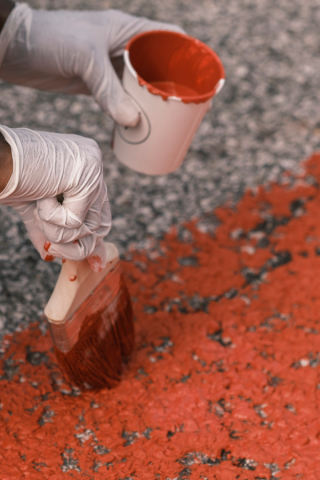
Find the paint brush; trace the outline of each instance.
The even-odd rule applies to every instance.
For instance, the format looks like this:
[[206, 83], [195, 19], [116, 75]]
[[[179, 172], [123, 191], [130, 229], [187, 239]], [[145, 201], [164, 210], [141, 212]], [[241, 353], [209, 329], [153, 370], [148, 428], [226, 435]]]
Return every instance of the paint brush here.
[[66, 260], [63, 264], [57, 283], [44, 312], [48, 320], [59, 366], [71, 382], [80, 388], [98, 390], [106, 387], [110, 388], [116, 385], [121, 379], [122, 364], [123, 359], [131, 354], [134, 347], [134, 331], [131, 301], [122, 273], [117, 249], [113, 244], [105, 242], [107, 265], [100, 273], [93, 272], [86, 260], [80, 261]]

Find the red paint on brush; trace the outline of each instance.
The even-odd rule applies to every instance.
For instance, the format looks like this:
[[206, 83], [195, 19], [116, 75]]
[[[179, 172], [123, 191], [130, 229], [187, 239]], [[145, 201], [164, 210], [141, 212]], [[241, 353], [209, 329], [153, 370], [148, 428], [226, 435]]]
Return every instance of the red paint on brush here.
[[47, 241], [46, 241], [44, 245], [44, 249], [47, 253], [48, 252], [50, 247], [51, 247], [51, 242]]
[[[99, 479], [139, 478], [180, 478], [220, 480], [247, 480], [279, 478], [286, 480], [319, 480], [319, 424], [320, 392], [319, 388], [320, 234], [319, 210], [320, 202], [320, 155], [314, 155], [305, 165], [305, 177], [290, 178], [290, 186], [273, 184], [245, 194], [236, 208], [218, 208], [215, 212], [220, 222], [214, 236], [197, 230], [197, 220], [184, 224], [193, 241], [183, 243], [174, 230], [159, 242], [155, 239], [155, 251], [162, 255], [152, 257], [150, 251], [131, 252], [132, 259], [124, 263], [127, 281], [134, 303], [137, 348], [129, 365], [125, 365], [123, 379], [114, 389], [80, 394], [64, 381], [58, 368], [49, 333], [44, 335], [35, 324], [4, 339], [0, 361], [1, 389], [0, 425], [0, 479], [63, 480], [67, 475], [65, 464], [78, 466], [81, 473], [70, 471], [76, 478], [86, 475]], [[305, 181], [311, 174], [315, 180], [314, 186]], [[291, 213], [295, 204], [301, 211], [299, 215]], [[85, 328], [90, 328], [90, 318]]]
[[213, 97], [220, 80], [225, 78], [224, 68], [218, 56], [208, 46], [196, 39], [179, 33], [164, 31], [153, 31], [139, 34], [129, 41], [125, 49], [129, 51], [130, 62], [138, 77], [139, 84], [145, 86], [152, 94], [159, 95], [165, 100], [172, 95], [179, 97], [185, 103], [202, 103]]
[[75, 345], [70, 344], [68, 352], [62, 352], [56, 346], [55, 350], [58, 362], [62, 370], [69, 378], [71, 382], [84, 389], [96, 390], [113, 387], [121, 380], [123, 357], [128, 357], [132, 352], [134, 345], [134, 330], [132, 309], [130, 296], [119, 268], [116, 274], [111, 276], [107, 274], [94, 291], [83, 303], [80, 308], [73, 315], [73, 320], [81, 325]]

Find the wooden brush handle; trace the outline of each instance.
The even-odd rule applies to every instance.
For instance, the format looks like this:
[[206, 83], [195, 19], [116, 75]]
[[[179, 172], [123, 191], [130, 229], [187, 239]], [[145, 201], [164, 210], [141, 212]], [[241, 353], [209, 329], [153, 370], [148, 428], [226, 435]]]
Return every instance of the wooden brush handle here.
[[63, 323], [70, 315], [74, 311], [79, 307], [84, 300], [94, 289], [98, 284], [119, 260], [118, 251], [113, 244], [105, 242], [106, 253], [108, 261], [106, 266], [100, 273], [95, 273], [90, 267], [87, 260], [79, 261], [67, 260], [63, 263], [57, 283], [44, 312], [49, 321], [53, 323]]

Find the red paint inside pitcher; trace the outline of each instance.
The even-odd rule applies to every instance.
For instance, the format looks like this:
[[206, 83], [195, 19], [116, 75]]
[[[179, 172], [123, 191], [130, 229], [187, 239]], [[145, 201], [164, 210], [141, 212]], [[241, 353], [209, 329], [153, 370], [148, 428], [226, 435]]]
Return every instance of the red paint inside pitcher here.
[[129, 56], [132, 67], [136, 71], [140, 85], [145, 85], [152, 94], [161, 95], [164, 100], [172, 96], [179, 97], [185, 103], [203, 103], [214, 96], [221, 80], [225, 78], [224, 68], [218, 56], [208, 46], [196, 39], [179, 33], [164, 31], [153, 31], [140, 34], [130, 40], [126, 48], [129, 52]]

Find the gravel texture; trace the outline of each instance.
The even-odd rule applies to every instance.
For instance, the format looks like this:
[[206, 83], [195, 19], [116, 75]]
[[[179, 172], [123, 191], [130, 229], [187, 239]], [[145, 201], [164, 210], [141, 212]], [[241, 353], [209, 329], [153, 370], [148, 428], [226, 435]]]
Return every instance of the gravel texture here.
[[[179, 24], [190, 34], [205, 42], [217, 52], [224, 63], [227, 79], [225, 87], [213, 102], [213, 109], [206, 116], [179, 171], [167, 176], [149, 177], [130, 171], [116, 160], [110, 148], [113, 122], [104, 116], [91, 98], [82, 96], [72, 97], [47, 93], [1, 83], [0, 110], [0, 123], [13, 127], [25, 126], [36, 129], [73, 133], [91, 137], [98, 141], [104, 155], [105, 177], [108, 186], [114, 220], [109, 239], [116, 243], [123, 254], [128, 248], [148, 248], [148, 237], [159, 237], [173, 225], [181, 225], [185, 220], [197, 217], [200, 230], [214, 232], [216, 222], [212, 211], [219, 205], [239, 200], [246, 188], [272, 181], [277, 181], [284, 170], [299, 171], [301, 159], [320, 148], [320, 112], [318, 101], [320, 62], [319, 30], [320, 6], [318, 0], [261, 0], [257, 2], [250, 0], [200, 0], [193, 2], [186, 0], [119, 0], [105, 1], [55, 0], [33, 0], [29, 5], [42, 8], [99, 9], [114, 7], [138, 15]], [[30, 321], [39, 320], [46, 302], [55, 283], [60, 268], [58, 263], [47, 264], [41, 260], [28, 239], [17, 214], [1, 205], [0, 210], [0, 332], [7, 333], [23, 327]]]
[[247, 192], [237, 204], [237, 211], [224, 207], [215, 210], [220, 222], [214, 236], [200, 232], [191, 220], [184, 227], [189, 233], [189, 241], [181, 240], [176, 232], [168, 233], [155, 250], [131, 252], [131, 262], [124, 262], [124, 270], [134, 307], [136, 347], [128, 365], [124, 365], [122, 379], [116, 388], [93, 391], [82, 386], [83, 392], [64, 380], [59, 370], [49, 333], [43, 335], [35, 325], [4, 340], [0, 360], [0, 456], [1, 480], [71, 480], [320, 480], [319, 448], [320, 366], [319, 338], [320, 280], [320, 225], [318, 221], [320, 198], [320, 154], [313, 156], [305, 166], [307, 176], [311, 174], [317, 180], [313, 186], [300, 177], [294, 188], [288, 188], [288, 183], [260, 189], [257, 193]]

